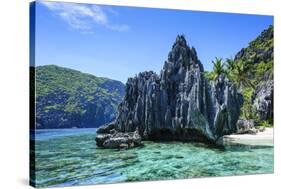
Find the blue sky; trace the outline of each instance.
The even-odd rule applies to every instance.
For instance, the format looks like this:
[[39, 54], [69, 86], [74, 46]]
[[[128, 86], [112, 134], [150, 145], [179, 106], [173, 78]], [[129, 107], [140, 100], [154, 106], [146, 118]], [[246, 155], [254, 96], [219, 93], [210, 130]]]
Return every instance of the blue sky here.
[[42, 1], [37, 1], [36, 8], [36, 66], [52, 64], [75, 69], [84, 72], [121, 81], [125, 83], [128, 77], [132, 77], [139, 72], [147, 70], [152, 70], [159, 73], [178, 34], [184, 34], [189, 45], [195, 47], [198, 55], [206, 70], [212, 69], [211, 61], [216, 57], [228, 58], [232, 57], [271, 24], [273, 24], [273, 17], [269, 16], [204, 12], [191, 11], [128, 7], [108, 6], [67, 3], [61, 3]]

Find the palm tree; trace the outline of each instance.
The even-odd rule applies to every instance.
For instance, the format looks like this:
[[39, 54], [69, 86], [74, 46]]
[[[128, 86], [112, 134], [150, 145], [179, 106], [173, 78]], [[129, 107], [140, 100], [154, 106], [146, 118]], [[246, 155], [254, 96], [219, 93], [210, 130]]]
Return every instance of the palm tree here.
[[255, 87], [249, 78], [249, 73], [251, 70], [251, 64], [248, 62], [238, 61], [240, 62], [235, 63], [235, 66], [231, 73], [231, 76], [232, 74], [234, 80], [237, 84], [240, 89], [243, 87], [250, 87], [254, 89]]
[[231, 71], [233, 71], [235, 68], [235, 62], [233, 58], [227, 58], [225, 62], [226, 64], [226, 68], [228, 72]]
[[234, 59], [230, 58], [227, 58], [225, 62], [226, 66], [226, 74], [229, 80], [234, 81], [235, 77], [234, 79], [233, 72], [236, 68], [236, 61], [235, 63]]
[[225, 73], [224, 66], [224, 62], [223, 64], [222, 58], [217, 58], [217, 56], [213, 62], [212, 60], [213, 68], [213, 79], [216, 80], [221, 74]]

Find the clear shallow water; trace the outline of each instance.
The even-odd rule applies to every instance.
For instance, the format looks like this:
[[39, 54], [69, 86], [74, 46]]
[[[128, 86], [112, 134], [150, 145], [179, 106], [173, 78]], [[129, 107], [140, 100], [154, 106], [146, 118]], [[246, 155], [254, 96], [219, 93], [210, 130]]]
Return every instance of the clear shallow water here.
[[46, 130], [36, 131], [35, 155], [36, 165], [36, 183], [38, 187], [46, 187], [111, 183], [129, 181], [162, 180], [169, 179], [177, 179], [212, 176], [222, 176], [265, 173], [273, 173], [273, 146], [265, 146], [228, 145], [224, 149], [212, 148], [202, 144], [196, 143], [167, 142], [163, 143], [145, 142], [144, 147], [137, 148], [126, 150], [104, 149], [96, 148], [95, 141], [95, 129], [68, 129], [66, 130]]

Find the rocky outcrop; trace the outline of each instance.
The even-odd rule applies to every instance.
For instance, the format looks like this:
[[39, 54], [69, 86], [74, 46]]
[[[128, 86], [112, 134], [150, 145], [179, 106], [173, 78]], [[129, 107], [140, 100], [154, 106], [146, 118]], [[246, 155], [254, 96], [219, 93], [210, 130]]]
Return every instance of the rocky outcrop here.
[[266, 29], [254, 40], [250, 42], [248, 47], [244, 48], [243, 48], [236, 54], [235, 59], [236, 60], [248, 61], [254, 64], [258, 64], [261, 62], [269, 62], [273, 60], [274, 53], [273, 40], [274, 35], [273, 26], [271, 25]]
[[255, 125], [254, 120], [241, 120], [243, 119], [237, 121], [237, 134], [255, 134], [259, 131], [255, 128]]
[[[137, 131], [142, 138], [148, 140], [168, 140], [195, 141], [215, 143], [217, 139], [226, 134], [235, 133], [237, 130], [236, 125], [243, 100], [241, 95], [237, 93], [236, 87], [222, 75], [213, 83], [205, 78], [203, 72], [203, 66], [199, 60], [195, 49], [188, 46], [184, 36], [178, 36], [159, 76], [152, 71], [139, 73], [136, 77], [128, 79], [126, 86], [124, 99], [119, 106], [117, 119], [114, 124], [116, 133], [128, 133]], [[102, 145], [99, 141], [96, 145], [106, 147], [105, 141]], [[97, 142], [100, 137], [98, 133]]]
[[[273, 69], [274, 61], [274, 29], [271, 24], [267, 29], [262, 32], [257, 38], [250, 42], [248, 46], [242, 49], [236, 54], [235, 58], [235, 62], [243, 62], [248, 64], [252, 67], [248, 73], [248, 78], [251, 83], [255, 86], [252, 94], [251, 98], [245, 101], [244, 105], [251, 104], [251, 119], [255, 119], [260, 121], [264, 121], [268, 123], [273, 124], [273, 103], [274, 73]], [[242, 91], [247, 90], [246, 87], [242, 87]]]
[[268, 81], [261, 83], [257, 88], [253, 96], [253, 105], [257, 113], [257, 115], [260, 119], [261, 120], [266, 120], [273, 119], [273, 107], [274, 81], [272, 80], [268, 80]]
[[125, 133], [121, 132], [117, 132], [114, 128], [114, 123], [111, 123], [101, 127], [97, 130], [97, 135], [96, 139], [95, 139], [98, 146], [101, 146], [105, 148], [130, 148], [140, 146], [142, 145], [141, 138], [137, 129], [133, 132], [127, 132]]

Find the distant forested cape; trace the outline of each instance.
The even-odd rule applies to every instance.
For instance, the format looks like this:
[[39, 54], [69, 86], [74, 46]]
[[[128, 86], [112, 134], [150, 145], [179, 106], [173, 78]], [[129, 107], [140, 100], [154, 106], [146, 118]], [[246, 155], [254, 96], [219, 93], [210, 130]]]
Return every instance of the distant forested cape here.
[[97, 127], [115, 119], [117, 111], [118, 105], [121, 101], [124, 95], [124, 85], [122, 82], [105, 78], [98, 77], [71, 69], [61, 67], [54, 65], [47, 65], [45, 66], [39, 66], [35, 68], [36, 104], [36, 129], [43, 129], [66, 128], [84, 128]]

